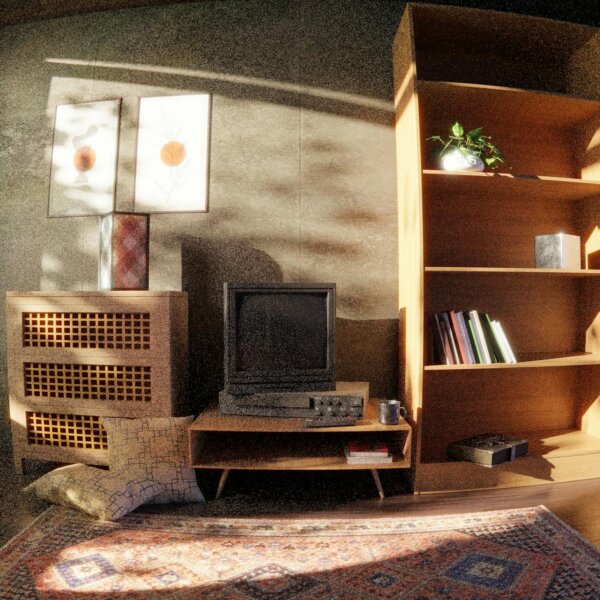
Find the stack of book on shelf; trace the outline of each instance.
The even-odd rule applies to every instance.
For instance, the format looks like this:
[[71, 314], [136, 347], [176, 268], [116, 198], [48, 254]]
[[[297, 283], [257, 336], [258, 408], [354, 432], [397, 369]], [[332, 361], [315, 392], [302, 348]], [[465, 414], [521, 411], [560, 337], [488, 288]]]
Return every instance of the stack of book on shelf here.
[[434, 364], [475, 364], [516, 363], [517, 361], [500, 322], [491, 318], [490, 315], [473, 310], [469, 311], [459, 311], [449, 310], [431, 314], [429, 323], [430, 339], [430, 361]]
[[495, 433], [487, 433], [450, 443], [448, 446], [448, 455], [450, 459], [469, 461], [487, 467], [492, 467], [507, 461], [512, 461], [519, 457], [524, 456], [528, 453], [528, 439]]
[[386, 443], [378, 441], [357, 440], [349, 441], [344, 447], [344, 451], [346, 458], [348, 464], [362, 464], [385, 463], [391, 463], [393, 458]]

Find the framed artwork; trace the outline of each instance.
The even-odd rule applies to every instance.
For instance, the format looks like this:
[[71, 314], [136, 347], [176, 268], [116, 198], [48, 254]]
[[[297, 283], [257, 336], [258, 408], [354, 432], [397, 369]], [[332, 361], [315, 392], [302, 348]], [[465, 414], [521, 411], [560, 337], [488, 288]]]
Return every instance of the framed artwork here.
[[135, 212], [206, 212], [208, 208], [208, 177], [211, 94], [190, 95], [144, 98], [140, 99], [134, 202]]
[[115, 212], [102, 216], [100, 224], [100, 235], [99, 290], [147, 290], [149, 279], [149, 215], [139, 213]]
[[120, 110], [121, 100], [102, 101], [57, 106], [55, 116], [49, 195], [48, 216], [53, 217], [96, 215], [104, 214], [113, 210], [115, 193]]

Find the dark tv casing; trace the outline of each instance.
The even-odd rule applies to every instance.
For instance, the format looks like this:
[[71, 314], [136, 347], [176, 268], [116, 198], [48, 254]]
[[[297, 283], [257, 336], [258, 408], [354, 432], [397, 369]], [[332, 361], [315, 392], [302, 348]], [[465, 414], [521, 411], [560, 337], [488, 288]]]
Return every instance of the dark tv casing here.
[[335, 390], [335, 345], [336, 285], [332, 283], [224, 283], [224, 391], [229, 394], [255, 394], [263, 392], [290, 391], [324, 391]]

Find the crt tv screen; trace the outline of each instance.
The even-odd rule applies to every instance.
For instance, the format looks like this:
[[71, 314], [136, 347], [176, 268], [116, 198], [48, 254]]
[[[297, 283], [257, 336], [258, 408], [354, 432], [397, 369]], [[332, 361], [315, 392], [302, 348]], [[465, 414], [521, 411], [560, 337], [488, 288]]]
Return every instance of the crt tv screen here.
[[225, 391], [231, 394], [244, 394], [274, 391], [306, 391], [335, 389], [335, 284], [280, 283], [276, 284], [247, 284], [225, 283], [225, 332]]

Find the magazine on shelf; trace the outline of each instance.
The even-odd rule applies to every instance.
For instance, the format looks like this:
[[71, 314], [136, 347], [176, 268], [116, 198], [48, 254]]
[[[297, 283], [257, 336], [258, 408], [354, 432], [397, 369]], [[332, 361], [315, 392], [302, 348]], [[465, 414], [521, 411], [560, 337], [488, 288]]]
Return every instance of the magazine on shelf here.
[[353, 440], [348, 442], [347, 447], [349, 456], [354, 457], [374, 456], [377, 457], [390, 455], [388, 446], [385, 442], [364, 440]]
[[350, 456], [348, 446], [344, 446], [344, 453], [346, 457], [347, 464], [380, 464], [389, 463], [393, 462], [393, 456], [389, 454], [375, 453], [371, 455], [363, 456]]

